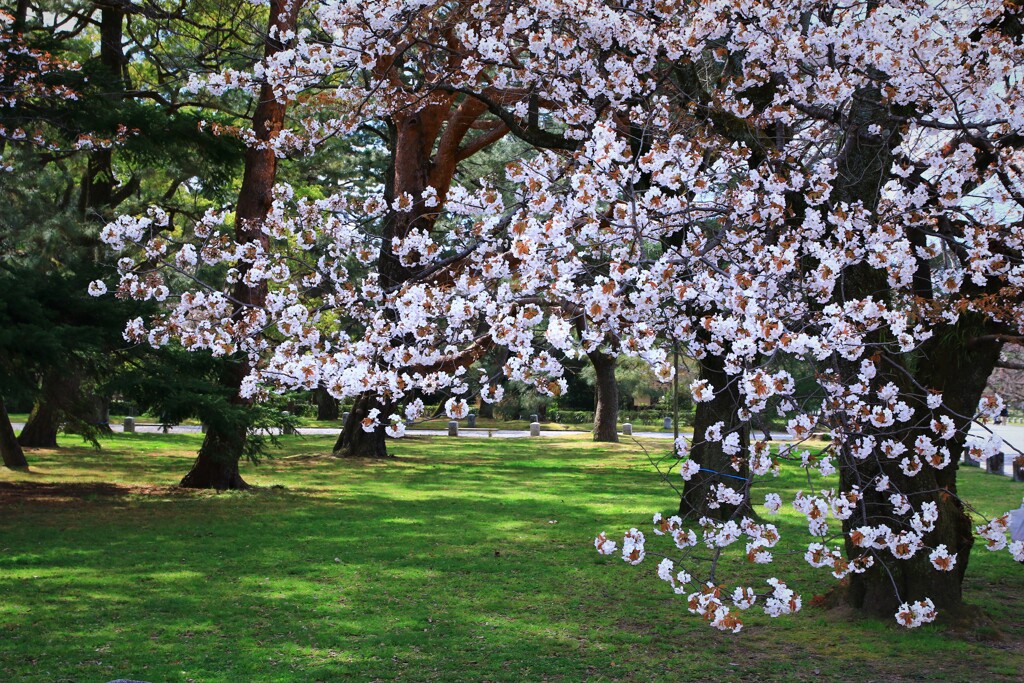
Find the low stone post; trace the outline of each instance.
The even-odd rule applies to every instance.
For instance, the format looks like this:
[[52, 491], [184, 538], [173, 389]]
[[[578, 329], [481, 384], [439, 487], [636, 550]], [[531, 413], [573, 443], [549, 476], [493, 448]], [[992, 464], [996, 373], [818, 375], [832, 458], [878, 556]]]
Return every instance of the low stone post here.
[[671, 430], [673, 427], [672, 417], [665, 417], [663, 420], [663, 430]]
[[1004, 454], [1000, 452], [990, 457], [986, 462], [988, 473], [1003, 474], [1004, 462]]
[[448, 436], [453, 437], [458, 437], [458, 422], [453, 420], [448, 422]]
[[123, 433], [134, 433], [136, 430], [134, 417], [130, 416], [126, 416], [123, 421]]
[[531, 423], [538, 423], [539, 421], [539, 416], [536, 414], [531, 414], [530, 419]]
[[476, 414], [470, 413], [467, 418], [468, 422], [468, 428], [476, 428], [476, 422], [477, 418]]
[[626, 423], [622, 425], [622, 434], [626, 436], [631, 436], [633, 433], [633, 425], [630, 423]]
[[540, 437], [540, 425], [538, 421], [533, 421], [530, 425], [530, 437]]

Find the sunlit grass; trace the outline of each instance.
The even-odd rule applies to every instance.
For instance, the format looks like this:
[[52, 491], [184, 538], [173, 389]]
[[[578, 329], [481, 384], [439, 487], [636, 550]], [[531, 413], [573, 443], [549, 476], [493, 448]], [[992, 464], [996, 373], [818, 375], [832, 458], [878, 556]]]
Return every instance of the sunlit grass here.
[[[1004, 554], [974, 553], [966, 587], [968, 600], [983, 607], [993, 620], [995, 641], [930, 627], [910, 632], [809, 607], [793, 618], [774, 621], [752, 613], [742, 634], [725, 635], [707, 629], [654, 574], [654, 562], [635, 568], [595, 554], [590, 541], [598, 530], [617, 534], [632, 525], [647, 530], [652, 511], [671, 512], [675, 500], [636, 444], [596, 445], [583, 436], [536, 440], [411, 438], [391, 446], [397, 457], [383, 463], [329, 458], [333, 437], [287, 437], [273, 458], [243, 468], [243, 477], [260, 488], [244, 493], [182, 492], [173, 488], [190, 464], [201, 435], [115, 435], [97, 451], [68, 436], [61, 451], [31, 451], [29, 473], [0, 471], [1, 482], [76, 485], [74, 490], [0, 492], [0, 681], [102, 681], [126, 675], [156, 682], [400, 680], [458, 681], [589, 680], [1017, 680], [1024, 667], [1024, 570]], [[963, 494], [988, 515], [1019, 506], [1024, 486], [970, 469], [962, 474]], [[833, 585], [827, 574], [810, 568], [797, 556], [780, 555], [775, 571], [810, 598]], [[788, 472], [776, 483], [789, 494], [808, 485], [796, 472]], [[785, 511], [777, 522], [796, 544], [800, 519]], [[736, 564], [736, 578], [763, 577], [744, 565]], [[655, 455], [666, 442], [644, 442]]]

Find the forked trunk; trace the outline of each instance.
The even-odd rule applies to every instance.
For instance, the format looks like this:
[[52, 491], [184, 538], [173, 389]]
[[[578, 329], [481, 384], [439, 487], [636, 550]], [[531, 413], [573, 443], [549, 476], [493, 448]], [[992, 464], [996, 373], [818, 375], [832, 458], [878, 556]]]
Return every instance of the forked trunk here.
[[12, 469], [23, 469], [29, 467], [21, 446], [17, 441], [3, 398], [0, 396], [0, 456], [5, 467]]
[[588, 354], [595, 371], [595, 411], [593, 437], [595, 442], [619, 442], [617, 426], [619, 407], [618, 387], [615, 375], [617, 360], [615, 356], [605, 354], [597, 350]]

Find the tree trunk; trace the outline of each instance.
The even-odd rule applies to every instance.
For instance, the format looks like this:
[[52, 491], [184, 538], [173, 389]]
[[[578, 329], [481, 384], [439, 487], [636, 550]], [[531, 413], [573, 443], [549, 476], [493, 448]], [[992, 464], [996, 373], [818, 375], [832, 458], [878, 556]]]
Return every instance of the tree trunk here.
[[[939, 470], [927, 464], [913, 477], [906, 477], [896, 461], [878, 453], [862, 460], [849, 453], [850, 444], [842, 444], [841, 490], [846, 491], [857, 485], [864, 495], [854, 514], [843, 522], [847, 559], [853, 560], [866, 551], [853, 545], [848, 533], [861, 525], [906, 527], [905, 520], [895, 519], [889, 497], [893, 491], [878, 492], [868, 483], [880, 473], [889, 476], [892, 487], [907, 496], [916, 511], [926, 502], [934, 502], [939, 510], [934, 530], [924, 535], [923, 543], [932, 548], [945, 543], [949, 552], [958, 554], [954, 571], [937, 571], [928, 559], [928, 550], [919, 551], [910, 560], [898, 560], [883, 550], [875, 556], [875, 564], [862, 574], [851, 573], [845, 597], [848, 605], [866, 614], [892, 620], [900, 603], [930, 598], [946, 618], [965, 614], [961, 586], [973, 543], [972, 524], [956, 496], [956, 475], [970, 420], [952, 416], [960, 432], [946, 444], [952, 463]], [[874, 384], [880, 386], [891, 380], [905, 396], [920, 393], [910, 380], [911, 371], [918, 384], [944, 392], [944, 401], [963, 415], [973, 416], [989, 375], [999, 356], [998, 345], [970, 348], [971, 328], [985, 326], [976, 315], [966, 314], [950, 329], [938, 330], [909, 364], [907, 355], [878, 361]], [[902, 138], [899, 129], [886, 125], [888, 111], [877, 88], [865, 87], [855, 93], [849, 114], [844, 146], [837, 160], [837, 181], [831, 197], [834, 203], [860, 201], [869, 210], [874, 210], [892, 170], [892, 151]], [[870, 296], [888, 303], [890, 296], [885, 275], [861, 263], [845, 270], [841, 289], [846, 302]], [[931, 412], [920, 398], [913, 407], [923, 418], [897, 436], [912, 454], [917, 436], [935, 436], [929, 428]], [[931, 299], [931, 280], [926, 259], [920, 259], [914, 279], [915, 294]], [[838, 369], [845, 378], [855, 381], [857, 364], [841, 362]], [[892, 436], [892, 432], [874, 435], [880, 439]], [[881, 124], [881, 133], [870, 124]]]
[[113, 430], [110, 426], [110, 400], [105, 397], [93, 394], [90, 398], [94, 413], [94, 420], [98, 432], [102, 434], [112, 434]]
[[[99, 148], [89, 154], [85, 176], [83, 177], [79, 202], [79, 212], [81, 216], [102, 225], [110, 219], [109, 212], [125, 200], [137, 186], [137, 180], [133, 178], [129, 184], [122, 188], [114, 173], [113, 152], [112, 148]], [[113, 100], [121, 99], [126, 88], [130, 87], [126, 69], [129, 60], [124, 53], [124, 9], [116, 5], [101, 4], [99, 58], [105, 72], [98, 81], [105, 91], [104, 97]]]
[[317, 420], [322, 421], [336, 421], [339, 417], [339, 406], [338, 401], [323, 388], [319, 388], [314, 392], [317, 404]]
[[[962, 585], [974, 541], [972, 520], [958, 497], [956, 478], [971, 422], [957, 415], [973, 415], [999, 356], [1001, 343], [993, 342], [971, 344], [972, 338], [989, 332], [989, 323], [976, 314], [965, 313], [954, 327], [937, 334], [922, 347], [915, 379], [923, 386], [940, 391], [958, 430], [956, 436], [944, 443], [950, 452], [951, 464], [940, 470], [927, 465], [914, 477], [906, 477], [894, 461], [867, 459], [856, 470], [844, 469], [843, 490], [860, 483], [865, 495], [857, 514], [844, 522], [844, 532], [865, 524], [891, 523], [891, 516], [884, 513], [889, 504], [887, 497], [891, 492], [879, 492], [862, 484], [880, 472], [889, 476], [894, 486], [910, 498], [918, 509], [922, 502], [934, 502], [938, 508], [938, 520], [934, 530], [923, 537], [928, 547], [946, 546], [950, 554], [957, 553], [957, 562], [953, 571], [939, 571], [932, 566], [924, 550], [908, 561], [892, 561], [883, 568], [879, 562], [865, 573], [851, 575], [846, 597], [852, 607], [882, 618], [892, 618], [900, 603], [930, 598], [944, 617], [955, 619], [966, 613], [962, 598]], [[925, 424], [908, 431], [901, 441], [911, 450], [918, 435], [935, 436]], [[847, 557], [852, 558], [864, 551], [846, 540]], [[919, 414], [930, 414], [928, 407], [922, 403], [914, 406]]]
[[[270, 242], [261, 229], [273, 203], [273, 189], [276, 177], [277, 160], [273, 148], [266, 146], [248, 146], [245, 154], [243, 175], [236, 210], [234, 229], [236, 242], [243, 245], [257, 242], [265, 252]], [[192, 469], [181, 482], [181, 486], [191, 488], [235, 489], [247, 486], [238, 473], [238, 463], [245, 451], [247, 429], [234, 425], [228, 427], [211, 423]], [[283, 129], [287, 104], [278, 101], [271, 85], [262, 85], [252, 120], [256, 140], [269, 141]], [[277, 37], [294, 31], [302, 2], [298, 0], [271, 0], [268, 31], [265, 40], [264, 55], [268, 59], [286, 48]], [[241, 274], [231, 293], [236, 303], [232, 318], [239, 323], [249, 308], [265, 304], [268, 289], [264, 281], [252, 288], [245, 284], [245, 276], [251, 264], [243, 261], [236, 265]], [[241, 356], [226, 379], [233, 392], [232, 404], [245, 407], [252, 402], [239, 396], [240, 385], [248, 373], [248, 360]]]
[[494, 419], [494, 404], [486, 401], [481, 400], [477, 413], [479, 418]]
[[210, 425], [202, 446], [190, 471], [180, 482], [180, 487], [187, 488], [226, 490], [243, 490], [251, 487], [241, 478], [239, 470], [239, 461], [245, 445], [246, 431], [244, 427], [233, 429]]
[[23, 469], [29, 467], [21, 446], [17, 440], [2, 397], [0, 397], [0, 456], [5, 467], [12, 469]]
[[[738, 510], [737, 506], [722, 504], [716, 508], [710, 507], [708, 499], [720, 482], [735, 490], [743, 490], [748, 474], [747, 458], [749, 451], [749, 425], [739, 419], [738, 410], [741, 405], [741, 400], [737, 378], [729, 376], [725, 371], [724, 356], [707, 354], [701, 361], [699, 378], [710, 382], [715, 391], [714, 397], [711, 401], [696, 403], [693, 442], [690, 458], [703, 468], [685, 483], [680, 502], [679, 513], [682, 518], [697, 519], [704, 517], [722, 520], [731, 518]], [[731, 433], [738, 433], [740, 437], [740, 451], [735, 457], [724, 453], [722, 441], [710, 442], [706, 440], [706, 430], [717, 422], [724, 422], [722, 433], [723, 438]], [[739, 464], [739, 469], [733, 467], [734, 463]]]
[[60, 424], [60, 412], [53, 402], [44, 396], [34, 406], [27, 421], [18, 438], [18, 443], [25, 448], [58, 448], [57, 437]]
[[[413, 199], [408, 211], [389, 210], [383, 220], [381, 247], [376, 268], [381, 286], [388, 290], [399, 290], [415, 273], [415, 269], [405, 266], [392, 249], [392, 240], [406, 238], [412, 230], [432, 231], [443, 206], [459, 163], [503, 137], [509, 129], [501, 124], [478, 137], [467, 140], [467, 136], [479, 123], [478, 119], [488, 112], [487, 106], [475, 98], [454, 94], [435, 94], [420, 106], [396, 112], [388, 120], [389, 165], [385, 172], [384, 199], [387, 206], [393, 206], [395, 200], [406, 195]], [[336, 445], [335, 454], [381, 457], [387, 455], [385, 437], [380, 429], [370, 434], [351, 421], [360, 410], [358, 402]], [[393, 407], [389, 396], [364, 399], [382, 410], [381, 422]], [[436, 192], [436, 204], [429, 205], [423, 193], [430, 188]], [[417, 372], [424, 374], [437, 369], [417, 368]], [[448, 67], [457, 70], [459, 66], [454, 62]]]
[[615, 372], [617, 361], [616, 357], [596, 350], [588, 354], [595, 371], [595, 410], [593, 438], [597, 442], [619, 442], [617, 429], [619, 406], [619, 395]]
[[[31, 448], [58, 448], [57, 439], [62, 423], [72, 424], [81, 421], [82, 409], [80, 402], [82, 378], [78, 369], [68, 370], [55, 370], [46, 374], [42, 377], [40, 394], [18, 439], [22, 447]], [[86, 413], [85, 422], [92, 417]]]
[[[336, 442], [333, 453], [337, 457], [356, 457], [379, 458], [388, 457], [384, 427], [391, 410], [386, 406], [380, 404], [373, 393], [368, 392], [359, 396]], [[380, 423], [373, 432], [367, 432], [362, 427], [362, 420], [367, 417], [370, 411], [375, 408], [381, 411], [378, 419]]]

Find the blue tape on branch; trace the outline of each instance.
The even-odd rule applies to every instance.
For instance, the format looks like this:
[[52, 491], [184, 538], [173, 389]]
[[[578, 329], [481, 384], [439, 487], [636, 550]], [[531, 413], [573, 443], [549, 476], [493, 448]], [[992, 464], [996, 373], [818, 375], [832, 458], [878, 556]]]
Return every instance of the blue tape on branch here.
[[720, 476], [725, 477], [736, 479], [744, 482], [751, 481], [749, 479], [713, 470], [706, 468], [700, 468], [699, 471], [704, 472], [715, 474]]

